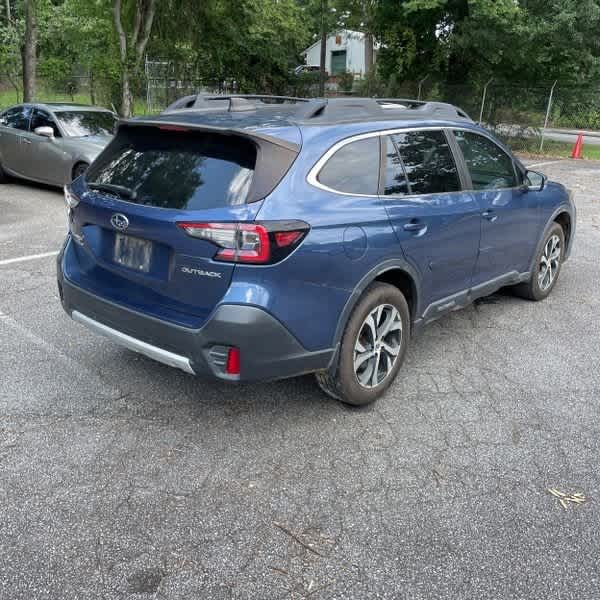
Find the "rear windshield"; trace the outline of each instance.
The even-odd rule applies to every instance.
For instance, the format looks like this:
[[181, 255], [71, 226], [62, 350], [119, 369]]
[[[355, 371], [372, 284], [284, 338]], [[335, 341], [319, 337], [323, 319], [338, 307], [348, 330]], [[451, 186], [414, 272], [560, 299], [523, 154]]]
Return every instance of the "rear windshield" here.
[[256, 164], [256, 148], [252, 142], [241, 137], [197, 132], [180, 132], [163, 130], [153, 127], [132, 127], [123, 129], [87, 172], [86, 178], [89, 186], [108, 184], [127, 201], [145, 205], [174, 209], [191, 210], [214, 208], [246, 203]]

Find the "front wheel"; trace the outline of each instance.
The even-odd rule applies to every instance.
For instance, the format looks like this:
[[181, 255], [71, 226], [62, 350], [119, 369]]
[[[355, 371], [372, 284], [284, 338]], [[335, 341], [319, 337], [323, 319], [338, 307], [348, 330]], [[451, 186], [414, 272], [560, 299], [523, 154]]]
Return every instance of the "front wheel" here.
[[72, 180], [76, 179], [80, 176], [85, 173], [89, 166], [87, 163], [80, 162], [75, 165], [72, 172]]
[[394, 380], [403, 362], [410, 335], [410, 315], [407, 303], [402, 293], [394, 286], [384, 283], [374, 282], [368, 287], [352, 312], [342, 338], [337, 368], [334, 374], [322, 372], [316, 374], [318, 385], [329, 395], [345, 403], [357, 406], [372, 403], [384, 393]]
[[543, 244], [537, 255], [530, 277], [529, 281], [514, 287], [516, 294], [527, 299], [537, 301], [542, 300], [548, 296], [554, 287], [559, 276], [564, 256], [565, 248], [565, 238], [563, 229], [558, 223], [554, 223], [550, 229], [546, 234]]
[[0, 163], [0, 184], [8, 183], [9, 180], [8, 176], [4, 170], [3, 170], [1, 162]]

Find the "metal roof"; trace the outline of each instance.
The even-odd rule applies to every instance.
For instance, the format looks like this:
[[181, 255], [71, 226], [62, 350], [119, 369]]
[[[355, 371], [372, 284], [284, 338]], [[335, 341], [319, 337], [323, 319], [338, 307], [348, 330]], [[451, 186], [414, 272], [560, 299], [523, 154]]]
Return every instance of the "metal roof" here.
[[82, 104], [72, 103], [46, 102], [35, 102], [31, 103], [25, 103], [23, 104], [41, 107], [45, 107], [52, 111], [60, 111], [64, 112], [75, 111], [93, 111], [112, 112], [111, 110], [103, 107]]

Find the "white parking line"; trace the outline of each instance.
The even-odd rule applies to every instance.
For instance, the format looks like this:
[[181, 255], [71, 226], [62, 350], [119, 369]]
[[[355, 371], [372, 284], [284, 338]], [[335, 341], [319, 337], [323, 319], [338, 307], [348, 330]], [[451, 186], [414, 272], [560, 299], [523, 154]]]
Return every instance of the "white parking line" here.
[[98, 390], [103, 390], [116, 396], [121, 394], [120, 389], [108, 382], [104, 381], [98, 371], [88, 367], [82, 362], [70, 357], [54, 345], [48, 342], [32, 331], [7, 314], [0, 310], [0, 329], [4, 326], [22, 338], [28, 341], [42, 350], [51, 358], [65, 364], [79, 376], [85, 376], [86, 380], [96, 385]]
[[51, 252], [43, 253], [38, 254], [30, 255], [8, 259], [0, 260], [0, 266], [17, 263], [40, 259], [54, 256], [58, 255], [58, 251]]

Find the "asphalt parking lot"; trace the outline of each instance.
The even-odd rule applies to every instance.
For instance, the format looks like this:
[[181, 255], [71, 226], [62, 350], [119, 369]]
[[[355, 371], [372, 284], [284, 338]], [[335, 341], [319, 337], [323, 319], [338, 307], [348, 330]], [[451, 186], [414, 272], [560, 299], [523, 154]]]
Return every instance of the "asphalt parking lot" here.
[[[550, 299], [536, 305], [501, 293], [433, 324], [414, 341], [399, 380], [382, 400], [367, 409], [350, 409], [322, 395], [311, 378], [240, 387], [202, 381], [120, 348], [80, 327], [62, 312], [57, 294], [53, 256], [9, 263], [10, 259], [56, 251], [65, 233], [65, 212], [60, 192], [28, 184], [0, 185], [0, 599], [11, 599], [372, 598], [599, 598], [600, 449], [600, 163], [569, 161], [542, 167], [549, 176], [574, 188], [579, 212], [576, 246]], [[562, 507], [549, 488], [586, 495], [587, 503]]]

